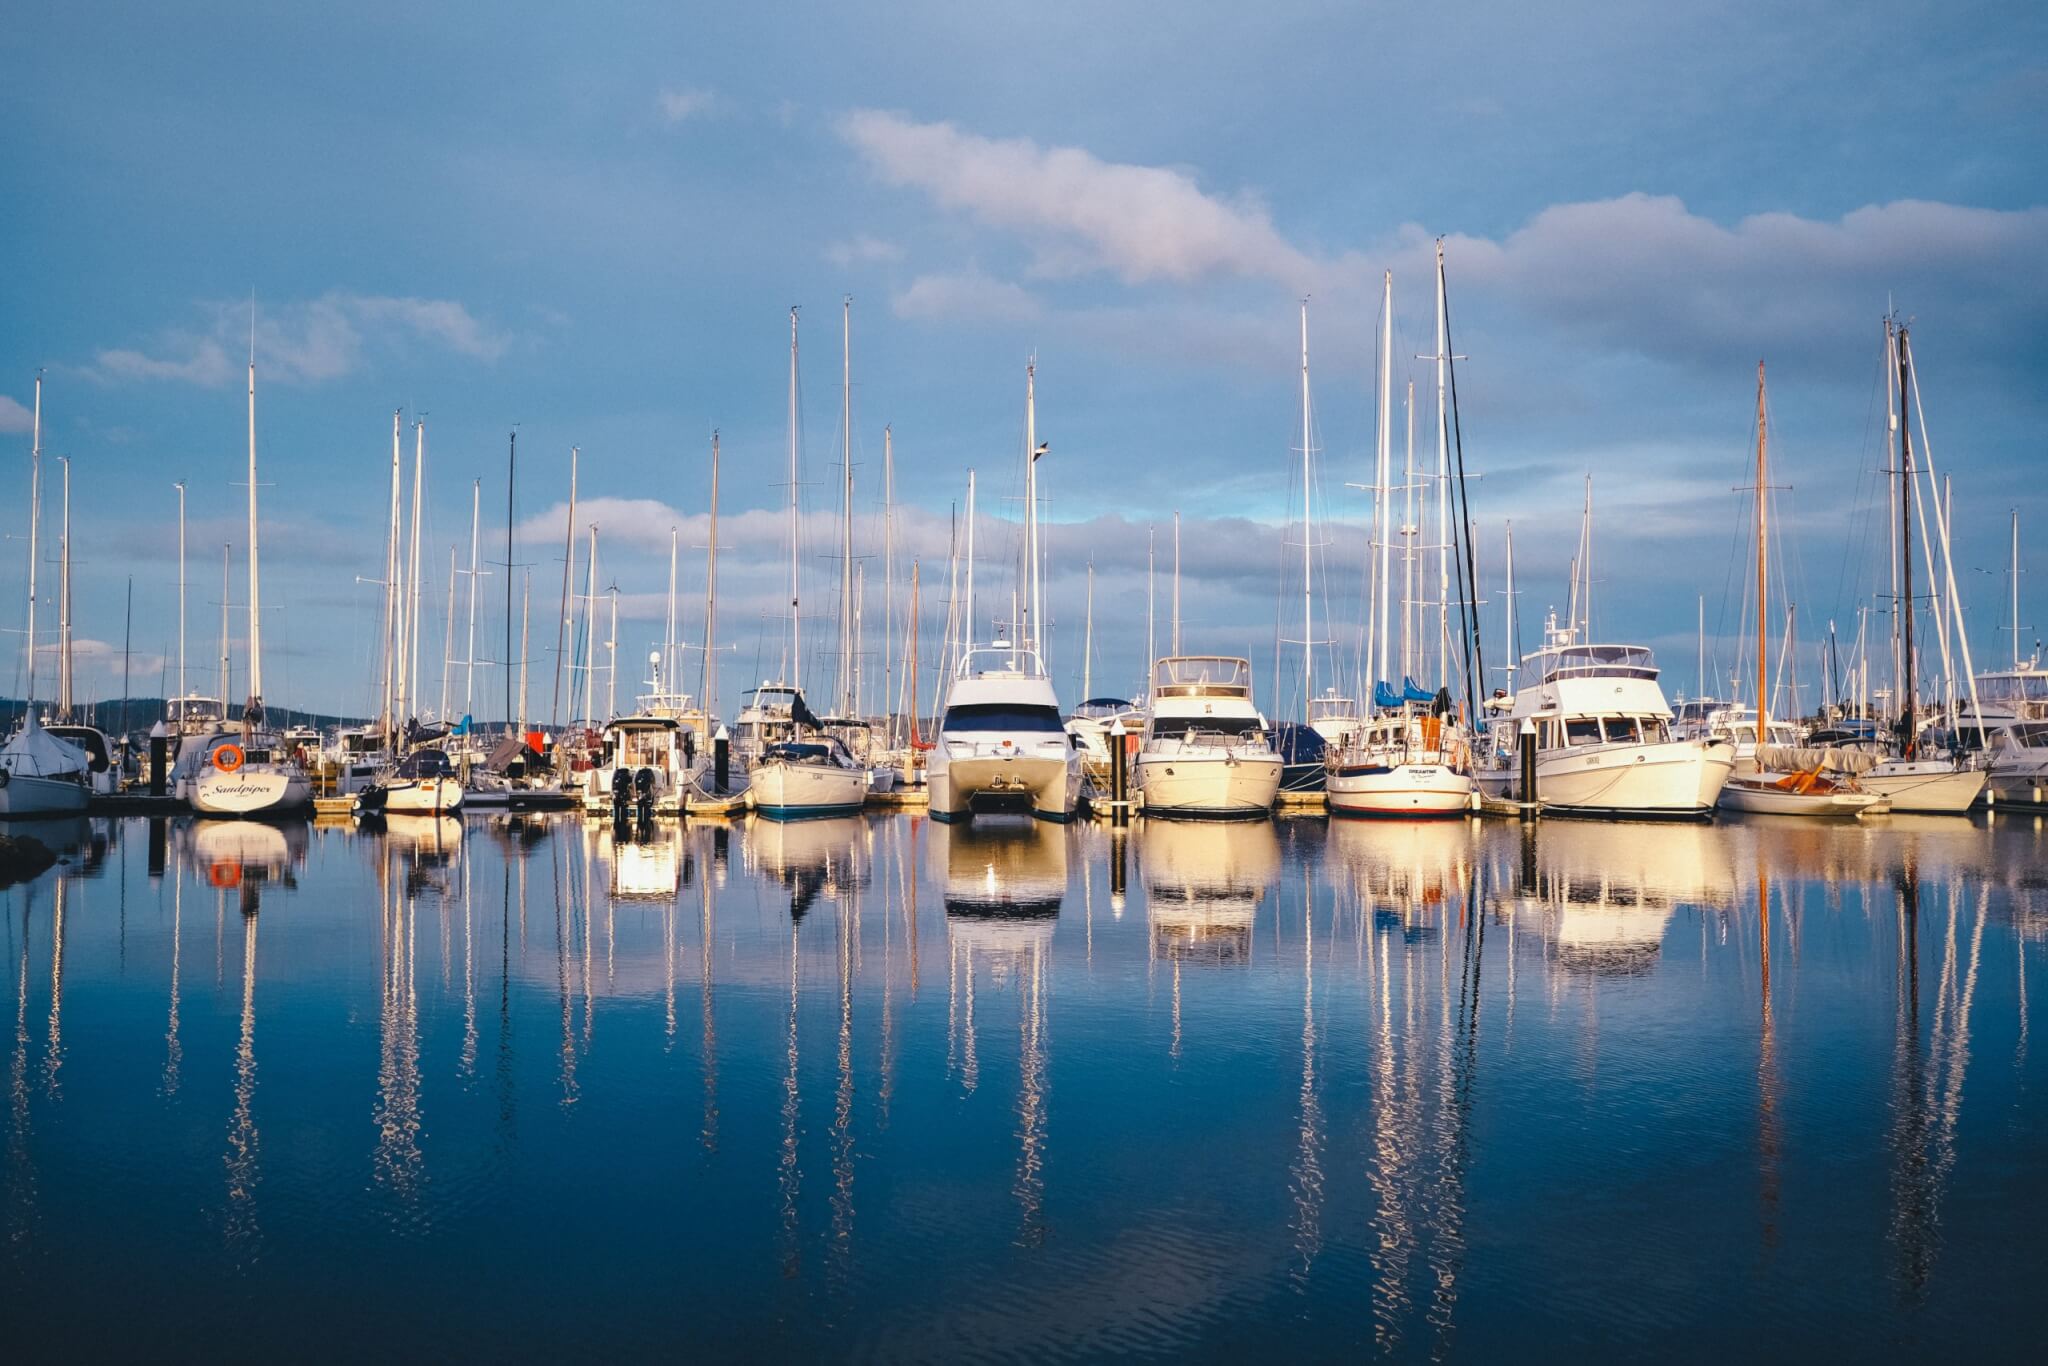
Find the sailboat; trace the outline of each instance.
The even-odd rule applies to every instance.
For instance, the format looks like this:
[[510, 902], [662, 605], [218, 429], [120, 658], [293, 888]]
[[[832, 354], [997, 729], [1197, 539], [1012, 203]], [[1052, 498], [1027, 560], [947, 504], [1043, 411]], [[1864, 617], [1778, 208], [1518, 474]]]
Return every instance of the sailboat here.
[[740, 718], [744, 739], [751, 742], [751, 777], [748, 789], [749, 807], [772, 820], [850, 814], [865, 804], [868, 771], [809, 709], [801, 689], [802, 662], [798, 426], [798, 312], [790, 309], [789, 454], [789, 511], [790, 675], [781, 682], [765, 682], [751, 694], [752, 702]]
[[[1326, 795], [1331, 813], [1342, 816], [1455, 816], [1470, 809], [1475, 799], [1468, 746], [1448, 706], [1448, 693], [1425, 690], [1409, 678], [1406, 663], [1416, 651], [1410, 638], [1412, 592], [1403, 592], [1401, 684], [1375, 681], [1367, 715], [1327, 757]], [[1390, 514], [1392, 293], [1390, 271], [1384, 281], [1376, 482], [1374, 586], [1377, 642], [1367, 673], [1371, 679], [1395, 672], [1388, 649], [1390, 568], [1388, 527]], [[1447, 433], [1443, 368], [1448, 361], [1442, 247], [1437, 250], [1439, 406], [1440, 521], [1447, 532], [1449, 500]], [[1439, 632], [1448, 676], [1448, 633], [1440, 628]], [[1409, 465], [1413, 465], [1411, 417]]]
[[252, 338], [248, 374], [248, 616], [249, 694], [238, 729], [221, 728], [182, 749], [174, 775], [176, 793], [202, 815], [245, 817], [290, 813], [311, 803], [311, 787], [306, 773], [285, 749], [279, 736], [263, 727], [260, 571], [255, 412], [255, 359], [252, 316]]
[[[1827, 752], [1786, 751], [1767, 744], [1758, 745], [1756, 772], [1731, 776], [1721, 789], [1718, 802], [1722, 808], [1749, 813], [1817, 817], [1857, 817], [1889, 811], [1889, 799], [1861, 788], [1852, 778], [1828, 772]], [[1756, 416], [1757, 434], [1756, 525], [1757, 547], [1757, 734], [1769, 737], [1768, 621], [1767, 418], [1764, 365], [1759, 361]]]
[[1026, 407], [1026, 609], [1019, 640], [974, 647], [971, 610], [967, 624], [968, 642], [956, 668], [927, 770], [929, 810], [935, 820], [965, 820], [981, 810], [1026, 810], [1043, 819], [1065, 821], [1073, 816], [1083, 776], [1078, 743], [1066, 731], [1043, 655], [1043, 600], [1038, 546], [1037, 463], [1050, 447], [1035, 435], [1035, 361], [1027, 364]]
[[36, 378], [32, 446], [32, 487], [29, 512], [30, 536], [29, 599], [26, 644], [27, 705], [21, 727], [0, 748], [0, 818], [72, 815], [86, 809], [89, 792], [88, 760], [83, 752], [46, 732], [39, 721], [35, 696], [36, 582], [40, 463], [40, 413], [41, 375]]

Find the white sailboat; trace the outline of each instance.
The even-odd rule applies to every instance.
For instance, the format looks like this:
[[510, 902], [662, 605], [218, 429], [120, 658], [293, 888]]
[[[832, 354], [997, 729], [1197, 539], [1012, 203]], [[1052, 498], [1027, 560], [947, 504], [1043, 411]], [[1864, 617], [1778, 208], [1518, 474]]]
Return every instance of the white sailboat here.
[[927, 760], [928, 809], [935, 820], [967, 819], [980, 810], [1026, 810], [1043, 819], [1070, 820], [1079, 798], [1082, 770], [1078, 743], [1068, 734], [1043, 657], [1043, 599], [1038, 549], [1037, 462], [1049, 449], [1035, 435], [1035, 362], [1027, 365], [1026, 422], [1026, 613], [1018, 642], [998, 641], [983, 649], [973, 646], [971, 610], [968, 622], [969, 643], [954, 672], [936, 742]]
[[[1815, 817], [1856, 817], [1888, 811], [1890, 800], [1860, 787], [1853, 778], [1828, 770], [1825, 750], [1814, 756], [1761, 743], [1756, 752], [1757, 771], [1731, 776], [1719, 794], [1721, 808], [1755, 814]], [[1767, 421], [1764, 366], [1758, 363], [1756, 523], [1757, 547], [1757, 734], [1769, 738], [1768, 620]]]
[[[803, 700], [800, 682], [802, 671], [799, 475], [797, 389], [798, 365], [798, 313], [790, 309], [789, 456], [790, 503], [789, 507], [790, 673], [785, 681], [766, 683], [755, 694], [748, 805], [761, 816], [781, 820], [853, 813], [865, 803], [868, 772], [837, 738], [827, 733]], [[740, 717], [745, 730], [748, 716]]]
[[252, 341], [248, 372], [248, 610], [249, 694], [238, 730], [221, 729], [180, 753], [177, 793], [202, 815], [247, 817], [291, 813], [311, 804], [311, 785], [305, 772], [265, 724], [262, 690], [261, 609], [255, 411], [255, 367], [252, 317]]

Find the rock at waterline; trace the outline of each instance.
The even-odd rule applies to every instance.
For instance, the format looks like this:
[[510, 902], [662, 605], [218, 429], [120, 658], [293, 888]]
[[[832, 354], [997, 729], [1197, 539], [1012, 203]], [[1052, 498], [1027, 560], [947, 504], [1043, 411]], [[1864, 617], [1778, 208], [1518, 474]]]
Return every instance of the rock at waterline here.
[[0, 887], [6, 887], [39, 875], [57, 862], [53, 851], [35, 838], [0, 836]]

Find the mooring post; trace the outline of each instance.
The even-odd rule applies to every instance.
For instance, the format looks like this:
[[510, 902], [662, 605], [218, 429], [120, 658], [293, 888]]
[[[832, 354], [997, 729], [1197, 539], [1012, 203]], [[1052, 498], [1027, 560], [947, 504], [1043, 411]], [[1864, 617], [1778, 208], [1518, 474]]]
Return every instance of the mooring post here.
[[1108, 733], [1111, 755], [1111, 808], [1113, 825], [1127, 824], [1129, 817], [1128, 788], [1129, 784], [1128, 761], [1126, 746], [1127, 732], [1120, 716], [1113, 721]]
[[1519, 818], [1527, 822], [1536, 818], [1538, 806], [1536, 731], [1532, 720], [1524, 718], [1518, 736], [1521, 777], [1521, 800]]
[[730, 738], [728, 729], [721, 723], [715, 734], [713, 743], [714, 759], [714, 789], [717, 795], [724, 795], [727, 791], [729, 776], [730, 752]]

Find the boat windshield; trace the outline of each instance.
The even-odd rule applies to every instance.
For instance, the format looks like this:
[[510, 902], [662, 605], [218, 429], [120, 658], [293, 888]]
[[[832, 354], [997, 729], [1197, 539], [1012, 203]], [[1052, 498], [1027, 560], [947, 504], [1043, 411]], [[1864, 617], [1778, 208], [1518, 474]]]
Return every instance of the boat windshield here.
[[1257, 717], [1158, 717], [1153, 721], [1151, 734], [1156, 738], [1184, 737], [1189, 738], [1216, 737], [1232, 738], [1261, 735], [1264, 729], [1263, 722]]
[[1524, 658], [1517, 670], [1516, 689], [1534, 688], [1558, 679], [1602, 677], [1656, 679], [1658, 675], [1652, 651], [1646, 647], [1619, 645], [1566, 645], [1545, 650]]
[[1077, 706], [1073, 714], [1076, 718], [1109, 720], [1121, 715], [1127, 715], [1135, 709], [1131, 702], [1122, 698], [1101, 697], [1089, 699]]
[[1152, 696], [1157, 697], [1208, 695], [1227, 695], [1250, 696], [1251, 674], [1249, 662], [1245, 658], [1212, 656], [1181, 656], [1159, 660], [1154, 666]]
[[2038, 704], [2048, 703], [2048, 670], [2021, 670], [1991, 674], [1979, 674], [1975, 682], [1979, 703], [1987, 706], [2018, 707], [2029, 703]]
[[1003, 732], [1058, 734], [1065, 728], [1055, 707], [1005, 703], [973, 703], [948, 706], [942, 728], [946, 733]]

